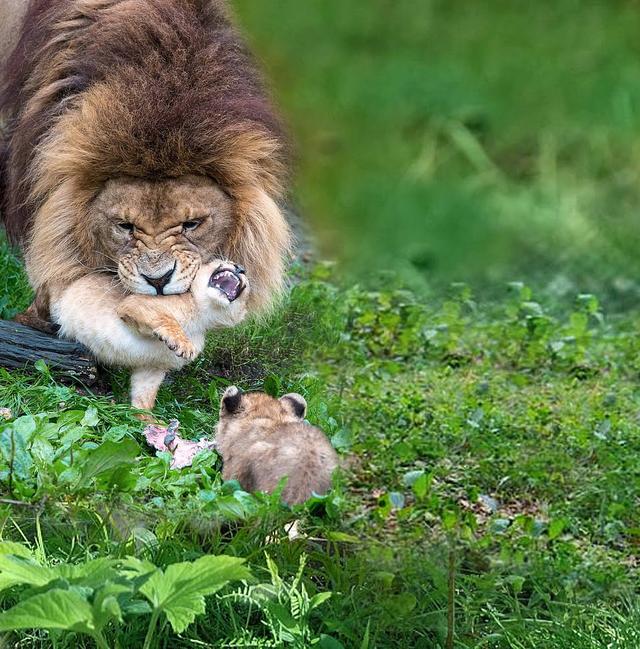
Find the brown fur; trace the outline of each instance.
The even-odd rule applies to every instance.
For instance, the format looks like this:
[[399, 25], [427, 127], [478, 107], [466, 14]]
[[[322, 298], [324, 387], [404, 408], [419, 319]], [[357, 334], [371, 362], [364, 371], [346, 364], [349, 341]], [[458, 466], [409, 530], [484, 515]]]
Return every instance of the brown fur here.
[[4, 65], [8, 57], [18, 41], [21, 25], [28, 6], [28, 0], [3, 0], [0, 4], [0, 66]]
[[188, 292], [177, 295], [155, 296], [126, 293], [111, 274], [99, 273], [85, 275], [51, 296], [52, 318], [60, 327], [60, 336], [77, 340], [91, 349], [99, 361], [106, 364], [132, 368], [131, 395], [133, 407], [152, 409], [155, 395], [166, 373], [181, 368], [196, 357], [204, 348], [206, 332], [218, 328], [235, 326], [245, 318], [251, 289], [248, 279], [241, 273], [236, 274], [237, 284], [234, 300], [230, 300], [225, 292], [217, 287], [216, 280], [220, 273], [235, 273], [238, 266], [223, 260], [215, 260], [200, 267]]
[[116, 310], [118, 316], [129, 326], [142, 335], [149, 336], [154, 336], [163, 342], [179, 356], [191, 361], [196, 357], [197, 352], [193, 344], [185, 332], [183, 327], [195, 314], [197, 307], [189, 293], [176, 296], [167, 296], [161, 299], [155, 297], [136, 295], [130, 295], [124, 298]]
[[[187, 282], [200, 263], [220, 254], [244, 265], [253, 280], [250, 309], [263, 306], [280, 286], [290, 234], [277, 203], [284, 185], [283, 137], [254, 65], [231, 23], [223, 0], [31, 0], [21, 37], [1, 76], [0, 115], [9, 124], [0, 151], [0, 193], [4, 223], [11, 241], [25, 247], [27, 269], [34, 288], [44, 296], [53, 284], [64, 284], [95, 269], [118, 270], [127, 289], [126, 263], [120, 263], [127, 254], [134, 285], [148, 264], [163, 266], [185, 262], [184, 278]], [[209, 227], [196, 241], [175, 230], [181, 218], [201, 209], [189, 188], [196, 184], [218, 191], [208, 210]], [[129, 220], [138, 227], [129, 248], [117, 245], [117, 221]], [[220, 189], [228, 198], [229, 206], [221, 208]], [[137, 189], [129, 202], [127, 193], [134, 185]]]
[[284, 476], [288, 478], [282, 497], [287, 504], [297, 504], [305, 501], [315, 493], [319, 495], [326, 493], [331, 488], [332, 474], [338, 464], [338, 457], [326, 436], [321, 430], [304, 422], [306, 403], [301, 395], [293, 393], [277, 399], [263, 393], [241, 393], [234, 385], [226, 390], [221, 402], [220, 417], [216, 435], [216, 447], [223, 459], [223, 479], [237, 479], [245, 490], [272, 492]]

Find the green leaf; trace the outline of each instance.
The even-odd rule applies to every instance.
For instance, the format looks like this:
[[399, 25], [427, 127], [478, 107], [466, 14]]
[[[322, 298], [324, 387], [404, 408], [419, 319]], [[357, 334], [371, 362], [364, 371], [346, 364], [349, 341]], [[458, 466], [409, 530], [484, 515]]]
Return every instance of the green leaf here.
[[32, 552], [28, 547], [23, 544], [9, 541], [0, 541], [0, 555], [7, 554], [24, 557], [32, 557]]
[[345, 450], [350, 448], [352, 444], [352, 436], [349, 430], [344, 428], [335, 433], [331, 438], [331, 445], [338, 450]]
[[23, 556], [16, 556], [8, 554], [2, 554], [0, 557], [0, 589], [5, 589], [11, 586], [19, 584], [27, 584], [38, 587], [43, 586], [57, 578], [57, 573], [53, 569], [42, 566], [30, 559]]
[[144, 600], [125, 598], [120, 603], [122, 611], [125, 615], [147, 615], [152, 613], [152, 609], [148, 602]]
[[320, 639], [317, 645], [319, 649], [344, 649], [344, 645], [340, 641], [336, 639], [331, 636], [325, 634], [321, 634]]
[[268, 394], [273, 397], [277, 397], [279, 393], [280, 384], [280, 380], [275, 374], [271, 374], [266, 376], [263, 382], [263, 390]]
[[94, 407], [89, 407], [86, 411], [80, 423], [82, 426], [93, 427], [99, 423], [99, 419], [97, 409]]
[[566, 521], [562, 518], [558, 518], [551, 521], [549, 525], [548, 532], [548, 536], [550, 540], [557, 538], [564, 530], [566, 526]]
[[321, 605], [326, 601], [332, 596], [332, 592], [322, 592], [315, 595], [310, 599], [309, 604], [309, 611]]
[[515, 595], [518, 595], [522, 590], [525, 580], [524, 576], [516, 575], [511, 575], [505, 578], [505, 582], [511, 586]]
[[99, 605], [94, 603], [93, 612], [96, 622], [96, 626], [101, 629], [108, 623], [113, 620], [116, 620], [122, 623], [122, 612], [117, 599], [113, 594], [100, 599]]
[[346, 543], [359, 543], [360, 539], [357, 537], [344, 532], [338, 531], [327, 530], [324, 534], [325, 538], [330, 541]]
[[94, 450], [90, 451], [83, 465], [80, 478], [77, 485], [78, 488], [83, 488], [88, 486], [95, 477], [122, 465], [134, 462], [140, 450], [138, 444], [129, 438], [120, 442], [107, 441]]
[[133, 583], [125, 584], [109, 582], [105, 582], [97, 592], [94, 599], [93, 606], [93, 617], [96, 628], [99, 630], [103, 629], [109, 622], [116, 620], [122, 623], [122, 610], [118, 598], [124, 594], [129, 594], [133, 592]]
[[391, 597], [386, 600], [386, 606], [388, 610], [394, 617], [396, 616], [402, 618], [407, 617], [414, 609], [417, 603], [416, 597], [411, 593], [405, 592]]
[[297, 630], [298, 622], [294, 617], [289, 609], [277, 601], [270, 601], [268, 605], [269, 614], [278, 622], [281, 628], [281, 632], [285, 629], [291, 631]]
[[52, 445], [46, 438], [38, 436], [33, 441], [31, 447], [31, 455], [36, 461], [38, 463], [42, 465], [49, 465], [54, 461], [55, 453]]
[[411, 487], [416, 497], [421, 500], [425, 497], [429, 487], [430, 477], [423, 470], [409, 471], [404, 476], [404, 483], [407, 487]]
[[416, 481], [426, 473], [422, 470], [413, 470], [415, 471], [410, 471], [404, 474], [403, 479], [405, 486], [409, 487], [413, 487]]
[[[25, 546], [18, 543], [6, 541], [2, 541], [0, 544], [0, 557], [14, 555], [17, 557], [29, 558], [33, 557], [31, 551]], [[10, 571], [5, 575], [0, 569], [0, 591], [4, 590], [22, 582]]]
[[133, 472], [131, 465], [123, 465], [110, 472], [106, 472], [97, 477], [97, 485], [100, 490], [110, 491], [112, 489], [122, 492], [131, 491], [137, 486], [138, 475]]
[[0, 631], [8, 631], [20, 629], [62, 629], [93, 634], [94, 628], [92, 610], [87, 601], [75, 592], [58, 589], [54, 589], [24, 600], [0, 615]]
[[104, 441], [111, 441], [118, 442], [124, 438], [127, 434], [129, 430], [128, 426], [124, 425], [120, 425], [116, 426], [113, 426], [106, 431], [103, 438]]
[[58, 481], [61, 485], [65, 484], [76, 483], [80, 478], [81, 473], [79, 469], [75, 466], [64, 469], [58, 476]]
[[19, 417], [13, 422], [13, 426], [16, 432], [27, 442], [35, 431], [37, 426], [35, 420], [33, 416], [24, 415], [24, 416]]
[[87, 429], [80, 426], [74, 426], [64, 432], [64, 434], [60, 440], [59, 447], [56, 453], [56, 457], [60, 457], [67, 454], [68, 449], [85, 436]]
[[34, 364], [34, 368], [39, 372], [46, 375], [49, 374], [48, 366], [47, 366], [46, 362], [42, 359], [38, 359]]
[[3, 457], [7, 465], [12, 466], [14, 476], [22, 480], [27, 479], [30, 475], [30, 470], [33, 464], [31, 456], [27, 448], [28, 440], [28, 435], [23, 433], [29, 428], [10, 426], [3, 429], [0, 433], [0, 457]]
[[370, 624], [371, 620], [369, 617], [367, 624], [367, 625], [360, 648], [361, 649], [369, 649], [370, 633]]
[[154, 609], [164, 612], [174, 631], [181, 634], [194, 620], [196, 616], [205, 612], [205, 596], [213, 594], [232, 580], [250, 579], [251, 573], [243, 565], [244, 559], [225, 556], [205, 556], [193, 562], [184, 562], [171, 565], [164, 571], [157, 569], [140, 588], [140, 592], [150, 601]]
[[428, 488], [429, 484], [429, 480], [427, 475], [424, 473], [417, 478], [412, 486], [414, 493], [419, 500], [422, 500], [426, 495]]
[[135, 557], [130, 556], [122, 560], [120, 573], [132, 578], [147, 575], [157, 570], [156, 566], [152, 563], [146, 560], [141, 560]]
[[75, 565], [65, 564], [61, 564], [55, 567], [56, 574], [75, 585], [87, 587], [94, 589], [98, 588], [107, 581], [117, 578], [118, 574], [114, 567], [117, 563], [115, 560], [106, 558], [99, 558]]
[[210, 382], [208, 386], [207, 393], [211, 404], [217, 409], [220, 405], [221, 393], [221, 388], [225, 388], [232, 384], [229, 380], [216, 376]]

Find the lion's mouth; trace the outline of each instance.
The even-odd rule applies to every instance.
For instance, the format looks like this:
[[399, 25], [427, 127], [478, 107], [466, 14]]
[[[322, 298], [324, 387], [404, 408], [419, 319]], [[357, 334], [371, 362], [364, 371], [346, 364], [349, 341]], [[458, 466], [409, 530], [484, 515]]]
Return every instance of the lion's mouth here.
[[245, 288], [245, 282], [242, 276], [245, 270], [237, 266], [234, 268], [220, 268], [213, 273], [209, 280], [209, 286], [216, 288], [222, 292], [226, 296], [229, 301], [233, 301], [238, 298]]

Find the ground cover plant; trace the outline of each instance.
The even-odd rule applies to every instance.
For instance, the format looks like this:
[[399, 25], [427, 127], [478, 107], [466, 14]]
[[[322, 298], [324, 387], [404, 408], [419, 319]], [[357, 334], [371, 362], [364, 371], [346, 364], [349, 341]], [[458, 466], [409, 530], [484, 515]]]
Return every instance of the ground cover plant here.
[[[231, 382], [272, 392], [301, 391], [309, 401], [309, 419], [323, 427], [349, 461], [331, 494], [290, 513], [275, 496], [251, 495], [220, 479], [216, 454], [206, 451], [187, 470], [170, 471], [168, 455], [155, 457], [141, 442], [141, 426], [123, 400], [60, 383], [45, 365], [32, 375], [0, 372], [1, 405], [12, 412], [0, 429], [1, 530], [0, 579], [0, 629], [20, 628], [39, 602], [58, 604], [47, 593], [72, 601], [77, 619], [64, 610], [65, 628], [51, 622], [57, 611], [42, 610], [42, 630], [17, 630], [7, 637], [23, 646], [68, 646], [571, 647], [632, 647], [638, 642], [637, 548], [640, 526], [637, 510], [638, 346], [635, 315], [606, 316], [594, 295], [578, 295], [573, 307], [549, 309], [519, 282], [504, 286], [503, 300], [478, 305], [468, 287], [457, 284], [441, 302], [426, 304], [409, 291], [393, 288], [375, 292], [339, 284], [332, 266], [322, 265], [298, 273], [296, 285], [269, 323], [253, 323], [212, 340], [205, 356], [161, 391], [159, 415], [179, 417], [190, 436], [209, 435], [215, 423], [220, 390]], [[180, 608], [179, 623], [155, 608], [146, 580], [152, 572], [159, 579], [204, 561], [232, 561], [228, 578], [209, 581]], [[306, 537], [289, 542], [283, 525], [300, 517]], [[123, 396], [127, 378], [119, 373], [108, 375], [114, 394]], [[18, 263], [5, 249], [3, 261], [11, 267]]]
[[[42, 362], [30, 372], [0, 372], [0, 483], [0, 644], [24, 648], [231, 647], [581, 649], [640, 647], [640, 607], [638, 599], [640, 392], [637, 230], [640, 60], [637, 49], [639, 10], [634, 2], [481, 3], [323, 0], [235, 1], [238, 15], [266, 68], [297, 142], [299, 169], [296, 192], [303, 216], [317, 226], [320, 252], [342, 262], [291, 268], [292, 289], [268, 319], [213, 337], [199, 361], [169, 380], [159, 394], [158, 417], [180, 419], [182, 433], [193, 438], [212, 434], [221, 392], [229, 383], [277, 394], [297, 390], [308, 400], [310, 421], [324, 428], [346, 463], [331, 493], [291, 512], [274, 496], [244, 493], [235, 482], [222, 483], [216, 453], [204, 453], [187, 469], [172, 472], [168, 455], [155, 456], [142, 442], [142, 426], [126, 404], [126, 374], [111, 371], [93, 388], [63, 382]], [[0, 317], [8, 318], [29, 304], [30, 292], [19, 260], [4, 244], [0, 249]], [[284, 527], [297, 518], [305, 535], [290, 542]]]
[[324, 249], [332, 258], [338, 253], [360, 277], [376, 285], [376, 268], [394, 268], [421, 293], [438, 293], [452, 281], [472, 281], [480, 295], [498, 297], [503, 283], [523, 276], [533, 285], [567, 297], [589, 289], [608, 302], [625, 305], [638, 301], [638, 236], [636, 209], [639, 202], [640, 66], [637, 43], [640, 15], [635, 1], [591, 2], [564, 0], [526, 4], [495, 0], [473, 4], [449, 0], [345, 2], [337, 0], [259, 2], [234, 0], [241, 22], [268, 73], [292, 130], [298, 155], [298, 198], [307, 217], [315, 221]]

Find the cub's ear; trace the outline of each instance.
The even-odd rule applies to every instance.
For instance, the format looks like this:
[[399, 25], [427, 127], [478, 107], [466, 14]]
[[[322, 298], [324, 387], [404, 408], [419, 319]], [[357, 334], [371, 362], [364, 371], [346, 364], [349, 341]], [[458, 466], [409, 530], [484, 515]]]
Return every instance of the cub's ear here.
[[307, 403], [303, 396], [297, 393], [290, 393], [283, 395], [280, 399], [281, 403], [295, 416], [300, 419], [304, 419], [307, 408]]
[[221, 402], [221, 412], [225, 412], [229, 414], [234, 414], [239, 410], [242, 398], [242, 391], [236, 386], [229, 386], [224, 393]]

